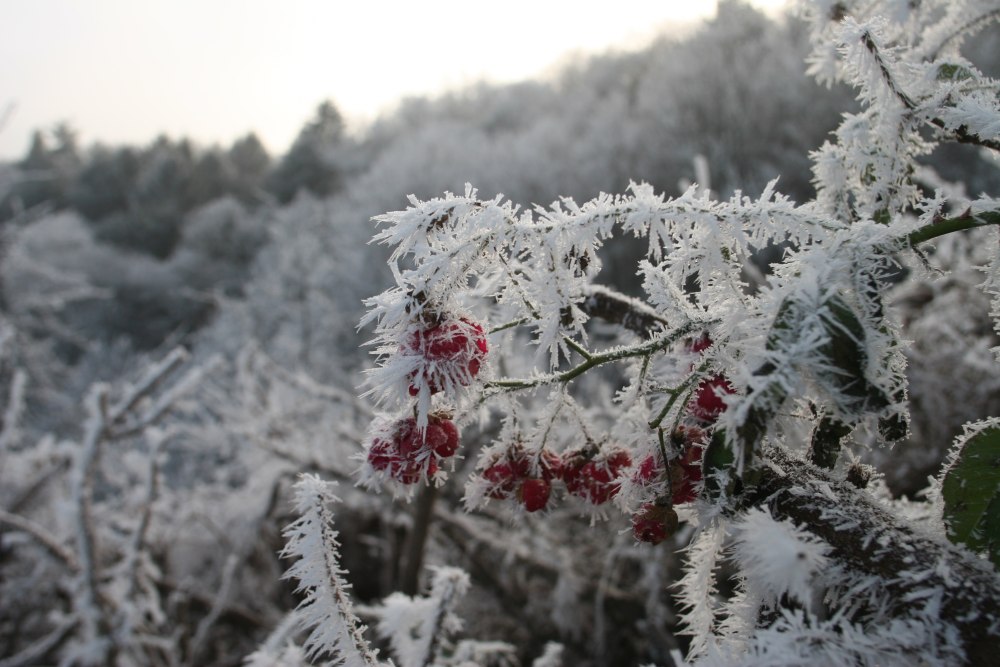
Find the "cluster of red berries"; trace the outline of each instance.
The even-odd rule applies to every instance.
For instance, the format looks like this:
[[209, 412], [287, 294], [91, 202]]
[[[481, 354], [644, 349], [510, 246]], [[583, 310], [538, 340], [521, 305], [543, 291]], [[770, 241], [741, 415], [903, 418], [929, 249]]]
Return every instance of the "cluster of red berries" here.
[[416, 419], [411, 417], [398, 420], [382, 434], [375, 437], [368, 451], [367, 460], [374, 470], [385, 473], [400, 483], [411, 484], [432, 476], [438, 471], [438, 460], [453, 456], [459, 447], [459, 433], [453, 421], [444, 415], [430, 414], [426, 428], [422, 432], [417, 426]]
[[[669, 502], [665, 496], [656, 501], [644, 504], [632, 517], [633, 533], [637, 540], [656, 545], [677, 531], [678, 516], [672, 507], [691, 502], [697, 498], [703, 477], [703, 458], [707, 435], [703, 428], [712, 426], [726, 409], [725, 395], [734, 393], [735, 389], [724, 375], [717, 374], [700, 382], [687, 406], [687, 413], [690, 425], [679, 426], [671, 435], [672, 444], [679, 455], [664, 466], [658, 455], [650, 455], [641, 461], [633, 474], [632, 482], [648, 486], [666, 479], [669, 491]], [[689, 353], [701, 353], [714, 343], [706, 332], [697, 338], [688, 341], [686, 348]]]
[[615, 449], [603, 457], [588, 457], [585, 452], [568, 452], [564, 457], [563, 478], [569, 493], [597, 505], [605, 504], [620, 491], [619, 477], [631, 466], [631, 458], [628, 452], [622, 449]]
[[542, 449], [538, 455], [528, 454], [520, 444], [516, 444], [496, 459], [483, 471], [483, 478], [490, 484], [485, 494], [490, 498], [500, 500], [516, 498], [529, 513], [544, 509], [549, 499], [553, 480], [561, 478], [562, 462], [559, 456], [549, 450]]
[[632, 480], [636, 484], [648, 486], [667, 480], [670, 500], [666, 502], [666, 495], [656, 501], [644, 504], [632, 518], [634, 536], [637, 540], [657, 545], [676, 531], [678, 518], [672, 507], [691, 502], [697, 498], [700, 484], [703, 478], [702, 461], [706, 434], [701, 428], [693, 426], [679, 426], [671, 436], [672, 443], [680, 455], [668, 461], [665, 470], [658, 454], [650, 454], [641, 461], [633, 473]]
[[492, 461], [483, 472], [483, 478], [489, 484], [485, 496], [494, 499], [503, 500], [515, 498], [531, 513], [545, 508], [551, 495], [552, 483], [557, 480], [562, 480], [570, 494], [585, 499], [595, 505], [603, 504], [612, 498], [620, 489], [619, 476], [632, 464], [628, 453], [623, 450], [617, 450], [599, 460], [583, 451], [573, 451], [560, 456], [544, 448], [539, 454], [530, 454], [518, 443]]
[[442, 391], [449, 381], [466, 386], [479, 374], [484, 359], [488, 352], [487, 338], [481, 325], [465, 317], [455, 318], [446, 318], [430, 326], [413, 331], [401, 347], [403, 355], [419, 357], [419, 366], [410, 375], [409, 395], [414, 396], [419, 395], [421, 383], [426, 383], [432, 394]]

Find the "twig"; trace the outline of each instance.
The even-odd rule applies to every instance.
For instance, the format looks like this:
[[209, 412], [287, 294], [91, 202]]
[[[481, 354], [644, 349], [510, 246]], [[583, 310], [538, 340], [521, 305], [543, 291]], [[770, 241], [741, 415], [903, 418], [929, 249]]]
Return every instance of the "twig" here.
[[68, 637], [78, 624], [77, 619], [71, 619], [66, 621], [44, 637], [12, 656], [0, 660], [0, 667], [26, 667], [39, 664], [44, 657]]
[[69, 570], [74, 573], [79, 572], [80, 565], [74, 554], [61, 544], [55, 536], [50, 533], [41, 525], [24, 517], [0, 509], [0, 523], [6, 524], [29, 535], [48, 552], [66, 565]]
[[404, 545], [403, 562], [400, 578], [400, 591], [406, 595], [415, 596], [418, 592], [418, 578], [423, 565], [425, 548], [434, 512], [434, 507], [437, 496], [437, 487], [429, 485], [422, 489], [418, 497], [414, 511], [413, 525], [407, 540]]
[[82, 581], [82, 590], [74, 601], [81, 601], [79, 610], [87, 641], [93, 641], [102, 634], [101, 623], [104, 619], [105, 613], [100, 603], [100, 596], [97, 586], [96, 548], [92, 512], [92, 487], [98, 464], [101, 444], [107, 433], [107, 412], [108, 386], [102, 383], [92, 386], [86, 401], [88, 416], [85, 433], [78, 455], [72, 470], [72, 490], [73, 504], [76, 515], [76, 539], [80, 565], [79, 571]]
[[226, 609], [226, 604], [231, 592], [237, 569], [242, 559], [235, 554], [231, 554], [227, 559], [223, 570], [219, 590], [214, 599], [207, 615], [200, 620], [190, 647], [188, 664], [194, 665], [199, 664], [198, 660], [203, 650], [209, 631]]

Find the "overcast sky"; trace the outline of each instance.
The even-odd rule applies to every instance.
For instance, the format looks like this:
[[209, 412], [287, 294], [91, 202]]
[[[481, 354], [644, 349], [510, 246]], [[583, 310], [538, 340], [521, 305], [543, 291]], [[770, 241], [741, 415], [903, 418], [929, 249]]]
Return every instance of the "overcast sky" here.
[[[509, 82], [543, 74], [573, 53], [601, 52], [610, 48], [641, 48], [659, 31], [713, 15], [715, 0], [618, 0], [598, 4], [549, 0], [460, 1], [228, 0], [4, 0], [0, 2], [0, 119], [0, 160], [23, 156], [32, 130], [67, 120], [80, 133], [82, 142], [148, 144], [156, 135], [187, 136], [202, 144], [224, 143], [255, 130], [272, 153], [282, 153], [320, 102], [330, 98], [351, 122], [364, 122], [405, 95], [431, 94], [481, 80]], [[757, 5], [778, 6], [785, 0], [754, 0]]]

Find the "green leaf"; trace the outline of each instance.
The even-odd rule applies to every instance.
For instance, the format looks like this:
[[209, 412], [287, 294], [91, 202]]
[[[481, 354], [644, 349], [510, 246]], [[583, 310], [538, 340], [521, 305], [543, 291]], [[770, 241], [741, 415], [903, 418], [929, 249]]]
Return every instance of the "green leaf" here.
[[827, 361], [829, 370], [820, 374], [820, 379], [831, 384], [838, 391], [842, 409], [850, 413], [857, 414], [880, 410], [890, 405], [889, 397], [877, 386], [868, 381], [866, 374], [868, 354], [864, 327], [856, 314], [839, 295], [833, 295], [824, 304], [826, 308], [823, 318], [828, 341], [817, 350]]
[[981, 423], [980, 428], [958, 444], [958, 451], [949, 467], [945, 470], [942, 482], [942, 495], [944, 503], [943, 517], [948, 537], [952, 542], [964, 544], [974, 551], [986, 553], [995, 566], [1000, 566], [1000, 424], [994, 421]]
[[970, 80], [975, 78], [973, 74], [968, 68], [958, 64], [950, 63], [943, 63], [938, 68], [936, 78], [940, 81], [954, 80], [952, 81]]
[[732, 493], [731, 483], [727, 488], [720, 487], [720, 482], [726, 479], [726, 473], [732, 471], [735, 463], [735, 454], [727, 442], [725, 431], [720, 429], [713, 434], [704, 455], [703, 466], [706, 490], [709, 497], [716, 498], [723, 492]]

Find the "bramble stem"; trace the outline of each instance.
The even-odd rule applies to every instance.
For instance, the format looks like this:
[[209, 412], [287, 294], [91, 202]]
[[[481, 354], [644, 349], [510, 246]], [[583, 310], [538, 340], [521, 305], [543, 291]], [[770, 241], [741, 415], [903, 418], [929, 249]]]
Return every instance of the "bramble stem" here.
[[938, 220], [928, 225], [914, 231], [907, 235], [906, 241], [912, 246], [952, 233], [992, 225], [1000, 225], [1000, 211], [994, 210], [975, 213], [968, 209], [959, 217]]

